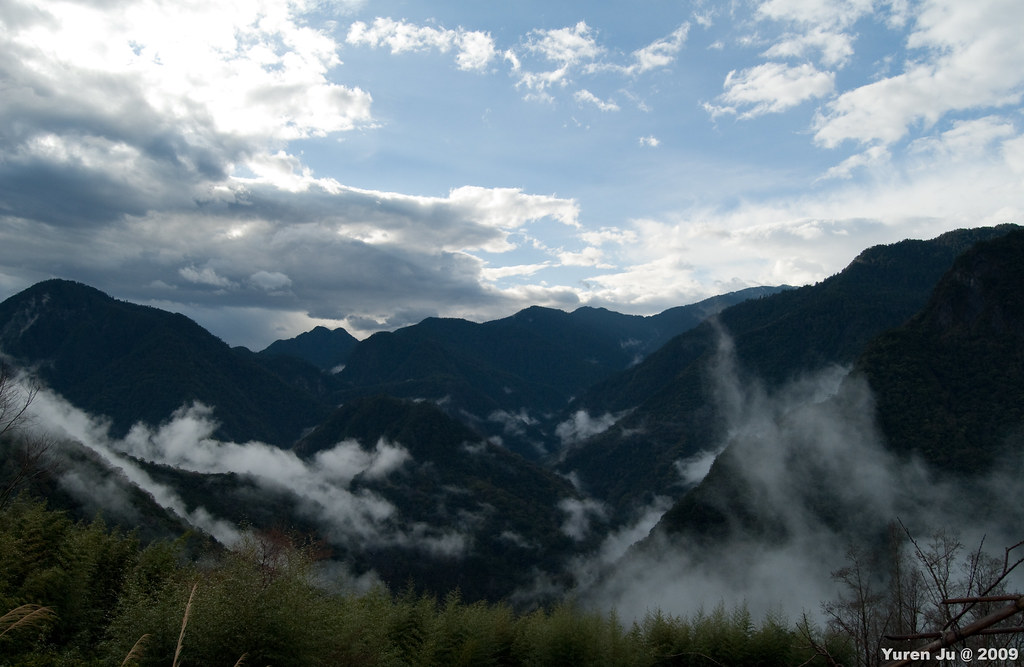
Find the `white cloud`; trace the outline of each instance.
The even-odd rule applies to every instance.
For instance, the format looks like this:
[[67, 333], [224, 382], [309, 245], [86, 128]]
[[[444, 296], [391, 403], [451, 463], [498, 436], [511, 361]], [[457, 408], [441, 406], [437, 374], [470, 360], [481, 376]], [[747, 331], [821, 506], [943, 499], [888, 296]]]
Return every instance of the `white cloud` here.
[[981, 158], [991, 153], [993, 146], [1001, 145], [1005, 140], [1015, 138], [1018, 133], [1013, 123], [1004, 118], [996, 116], [989, 116], [978, 119], [955, 121], [950, 129], [936, 135], [923, 137], [912, 142], [907, 149], [910, 157], [931, 160], [958, 161]]
[[671, 65], [685, 44], [689, 30], [689, 24], [682, 24], [667, 37], [657, 40], [646, 46], [633, 52], [634, 64], [625, 69], [632, 74], [637, 74]]
[[573, 445], [598, 434], [602, 433], [611, 427], [622, 415], [615, 415], [608, 413], [594, 418], [586, 410], [578, 410], [571, 418], [557, 425], [555, 432], [562, 442], [563, 446]]
[[519, 54], [514, 52], [507, 58], [513, 63], [513, 71], [518, 77], [517, 86], [528, 88], [530, 96], [543, 100], [551, 99], [546, 90], [555, 85], [563, 86], [567, 84], [571, 70], [585, 63], [591, 63], [606, 50], [596, 42], [592, 28], [583, 21], [579, 21], [575, 26], [557, 29], [531, 31], [523, 46], [525, 53], [537, 56], [543, 61], [558, 65], [554, 70], [531, 71], [524, 68]]
[[592, 104], [602, 111], [617, 111], [621, 108], [614, 102], [602, 100], [588, 90], [584, 89], [575, 92], [574, 97], [579, 104], [585, 103]]
[[692, 487], [701, 482], [708, 473], [712, 465], [720, 452], [716, 451], [701, 451], [688, 458], [674, 461], [674, 466], [679, 474], [682, 485], [687, 488]]
[[849, 34], [829, 31], [816, 28], [808, 33], [785, 36], [763, 53], [765, 57], [774, 59], [787, 58], [802, 59], [807, 57], [810, 52], [816, 52], [820, 54], [820, 63], [827, 67], [843, 67], [854, 54], [853, 37]]
[[561, 528], [563, 533], [577, 542], [585, 540], [591, 532], [593, 522], [607, 520], [607, 508], [599, 501], [588, 498], [583, 499], [563, 498], [558, 502], [558, 507], [565, 515]]
[[874, 0], [766, 0], [757, 7], [757, 14], [762, 18], [780, 21], [787, 21], [825, 27], [846, 27], [861, 17], [870, 14], [874, 8]]
[[459, 37], [460, 51], [456, 58], [459, 68], [463, 70], [483, 70], [496, 56], [496, 51], [493, 39], [488, 33], [478, 31], [462, 32]]
[[539, 271], [550, 267], [553, 263], [547, 262], [542, 263], [521, 265], [514, 265], [498, 267], [489, 267], [481, 270], [481, 274], [484, 279], [491, 282], [504, 278], [515, 276], [524, 276], [531, 275]]
[[660, 140], [653, 135], [647, 135], [639, 138], [640, 145], [650, 147], [656, 147], [660, 145]]
[[796, 66], [790, 66], [782, 63], [770, 62], [740, 71], [733, 70], [729, 72], [723, 85], [725, 91], [719, 98], [726, 106], [707, 105], [713, 116], [725, 113], [736, 114], [743, 118], [751, 118], [768, 113], [779, 113], [809, 100], [829, 95], [834, 90], [834, 74], [817, 70], [814, 66], [806, 63]]
[[315, 454], [310, 461], [300, 459], [294, 452], [258, 442], [238, 443], [217, 441], [212, 436], [217, 426], [210, 408], [197, 404], [179, 409], [159, 428], [136, 423], [122, 440], [109, 438], [108, 426], [77, 409], [50, 391], [39, 391], [30, 409], [39, 430], [76, 440], [102, 457], [110, 466], [121, 469], [130, 482], [152, 494], [161, 505], [231, 546], [241, 537], [239, 529], [199, 507], [190, 512], [174, 489], [154, 481], [131, 457], [202, 473], [232, 473], [246, 476], [265, 488], [288, 492], [299, 498], [299, 510], [321, 525], [330, 539], [357, 547], [399, 545], [449, 557], [463, 555], [472, 541], [458, 532], [436, 529], [418, 522], [396, 520], [398, 512], [390, 502], [365, 488], [352, 492], [348, 486], [358, 476], [369, 479], [382, 479], [413, 463], [410, 453], [398, 444], [380, 440], [371, 449], [347, 439]]
[[908, 48], [919, 50], [920, 57], [909, 61], [902, 73], [845, 92], [827, 106], [815, 123], [815, 140], [823, 146], [834, 147], [845, 141], [892, 143], [904, 137], [913, 123], [922, 122], [929, 127], [948, 113], [1016, 104], [1021, 101], [1024, 70], [1018, 66], [1024, 59], [1024, 45], [1016, 28], [1024, 22], [1024, 5], [1013, 0], [990, 0], [967, 4], [950, 0], [932, 0], [922, 4], [914, 28], [907, 41]]
[[451, 48], [456, 38], [456, 31], [411, 24], [405, 21], [396, 21], [390, 18], [377, 17], [369, 27], [365, 22], [357, 21], [351, 25], [347, 34], [346, 42], [353, 45], [365, 45], [375, 48], [386, 45], [394, 54], [434, 48], [444, 52]]
[[558, 253], [558, 257], [559, 261], [562, 266], [589, 266], [601, 268], [613, 268], [612, 265], [603, 262], [604, 254], [601, 249], [593, 246], [589, 246], [578, 252], [573, 252], [563, 251]]
[[448, 199], [454, 208], [464, 210], [467, 216], [480, 223], [502, 229], [515, 229], [528, 222], [549, 217], [571, 227], [578, 227], [579, 205], [573, 200], [562, 199], [554, 196], [524, 194], [520, 188], [486, 188], [475, 186], [464, 186], [451, 190]]
[[[204, 508], [200, 506], [189, 511], [184, 501], [171, 487], [157, 482], [132, 460], [124, 457], [108, 436], [109, 425], [82, 412], [55, 393], [45, 389], [36, 393], [30, 408], [30, 413], [33, 418], [29, 425], [30, 430], [48, 437], [67, 438], [78, 442], [94, 452], [102, 460], [112, 468], [119, 469], [129, 482], [151, 494], [157, 503], [182, 519], [214, 536], [224, 544], [231, 545], [238, 541], [240, 534], [236, 526], [213, 516]], [[67, 481], [71, 490], [82, 490], [80, 478], [73, 477]], [[116, 501], [116, 497], [108, 496], [108, 500]], [[94, 494], [91, 500], [98, 500]]]
[[[320, 137], [373, 125], [370, 93], [332, 81], [328, 76], [339, 64], [336, 44], [326, 32], [307, 26], [296, 5], [240, 0], [234, 4], [130, 3], [112, 12], [109, 5], [56, 2], [26, 13], [30, 20], [14, 23], [4, 34], [0, 71], [9, 94], [0, 110], [0, 124], [18, 130], [4, 135], [3, 181], [10, 184], [2, 194], [13, 213], [64, 225], [82, 220], [103, 221], [208, 199], [215, 185], [241, 166], [259, 169], [289, 141]], [[40, 197], [32, 188], [62, 191], [60, 202]], [[34, 180], [20, 183], [14, 174], [38, 174]]]
[[538, 423], [536, 419], [530, 416], [528, 412], [525, 408], [521, 408], [518, 412], [511, 412], [504, 410], [494, 410], [488, 416], [486, 420], [497, 423], [502, 424], [504, 433], [509, 434], [522, 436], [525, 432], [525, 427], [535, 425]]
[[260, 287], [260, 288], [269, 292], [284, 289], [291, 286], [291, 280], [286, 274], [279, 272], [258, 271], [250, 276], [250, 281]]
[[604, 227], [599, 229], [582, 231], [579, 236], [586, 243], [596, 246], [612, 243], [621, 245], [634, 243], [638, 240], [635, 230], [612, 227]]
[[550, 61], [566, 65], [576, 64], [585, 61], [593, 60], [605, 50], [597, 44], [593, 30], [585, 21], [580, 21], [575, 26], [558, 29], [542, 30], [533, 30], [526, 44], [526, 48]]
[[891, 156], [889, 151], [883, 146], [873, 146], [860, 153], [855, 154], [844, 160], [840, 164], [828, 169], [822, 178], [826, 179], [833, 178], [849, 178], [856, 170], [879, 165], [889, 160]]
[[346, 37], [346, 43], [357, 46], [364, 45], [373, 48], [386, 46], [395, 54], [433, 49], [445, 53], [454, 48], [458, 49], [456, 60], [460, 70], [482, 70], [492, 61], [496, 54], [493, 38], [486, 32], [465, 30], [461, 28], [456, 30], [416, 25], [403, 20], [397, 21], [390, 18], [377, 17], [370, 26], [361, 21], [352, 22]]
[[231, 281], [217, 274], [213, 268], [209, 267], [198, 269], [193, 266], [189, 266], [179, 269], [178, 273], [187, 281], [198, 284], [226, 288], [235, 286]]

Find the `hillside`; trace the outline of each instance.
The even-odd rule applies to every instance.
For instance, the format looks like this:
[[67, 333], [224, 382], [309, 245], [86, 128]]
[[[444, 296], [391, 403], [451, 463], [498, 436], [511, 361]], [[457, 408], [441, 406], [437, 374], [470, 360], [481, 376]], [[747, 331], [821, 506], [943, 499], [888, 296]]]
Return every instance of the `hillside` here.
[[[0, 346], [7, 359], [33, 370], [45, 384], [38, 415], [61, 436], [52, 477], [31, 487], [67, 507], [73, 502], [125, 524], [143, 516], [147, 539], [189, 525], [227, 545], [238, 543], [247, 529], [288, 528], [322, 541], [339, 565], [398, 589], [407, 583], [440, 594], [457, 587], [467, 599], [509, 599], [528, 604], [553, 600], [573, 583], [583, 586], [661, 520], [623, 568], [641, 567], [652, 552], [717, 561], [714, 546], [741, 540], [755, 552], [855, 535], [874, 545], [881, 518], [902, 515], [926, 525], [926, 506], [957, 515], [973, 504], [921, 493], [930, 470], [985, 477], [994, 462], [1016, 454], [1024, 421], [1024, 320], [1019, 297], [1024, 231], [1004, 225], [866, 249], [841, 272], [813, 286], [751, 291], [646, 318], [586, 307], [572, 313], [536, 307], [490, 323], [435, 318], [355, 343], [340, 364], [349, 335], [320, 329], [260, 352], [232, 349], [183, 316], [118, 301], [84, 285], [60, 280], [43, 282], [0, 304]], [[680, 326], [686, 329], [655, 350], [663, 338]]]
[[585, 546], [564, 531], [565, 507], [580, 497], [567, 481], [499, 446], [482, 441], [478, 435], [427, 402], [413, 402], [381, 396], [353, 401], [337, 409], [323, 424], [296, 445], [295, 451], [310, 461], [339, 442], [355, 440], [368, 452], [386, 442], [401, 447], [407, 459], [390, 474], [375, 475], [370, 470], [353, 478], [348, 491], [354, 494], [369, 493], [387, 500], [396, 509], [396, 516], [417, 537], [408, 543], [368, 544], [351, 551], [355, 563], [372, 570], [394, 586], [402, 586], [409, 577], [436, 593], [457, 588], [469, 599], [502, 599], [527, 584], [538, 570], [558, 574], [569, 556]]
[[180, 407], [196, 402], [215, 407], [219, 424], [218, 437], [241, 441], [254, 439], [281, 445], [292, 444], [305, 428], [315, 425], [326, 413], [326, 407], [315, 396], [294, 386], [253, 359], [234, 354], [226, 344], [184, 316], [113, 299], [92, 287], [64, 280], [50, 280], [35, 285], [0, 304], [0, 348], [13, 362], [33, 369], [44, 383], [83, 410], [109, 418], [115, 434], [124, 434], [136, 421], [159, 425]]
[[[770, 389], [832, 365], [851, 365], [875, 336], [906, 321], [925, 305], [937, 281], [951, 267], [956, 257], [976, 242], [1006, 235], [1014, 226], [953, 231], [930, 241], [910, 240], [864, 250], [844, 270], [822, 282], [735, 305], [709, 321], [677, 337], [636, 366], [592, 386], [566, 413], [582, 411], [592, 416], [611, 414], [619, 417], [611, 428], [569, 448], [557, 469], [565, 473], [575, 472], [589, 492], [619, 507], [649, 500], [651, 493], [677, 495], [682, 482], [677, 464], [721, 448], [735, 404], [721, 378], [736, 375], [739, 383], [758, 382]], [[730, 356], [721, 355], [723, 340], [730, 347]]]
[[556, 439], [551, 415], [587, 387], [640, 361], [670, 338], [699, 324], [703, 319], [732, 304], [779, 291], [784, 288], [751, 288], [646, 317], [626, 315], [599, 308], [581, 308], [571, 313], [534, 306], [506, 318], [479, 324], [457, 319], [430, 318], [414, 326], [373, 335], [355, 347], [337, 378], [345, 386], [340, 398], [382, 394], [433, 401], [483, 434], [500, 439], [509, 448], [532, 459], [546, 453]]
[[[1024, 425], [1024, 305], [1019, 293], [1024, 279], [1024, 230], [1014, 230], [1000, 237], [980, 242], [961, 255], [936, 285], [925, 306], [907, 322], [872, 339], [835, 395], [815, 408], [815, 417], [840, 445], [829, 444], [830, 460], [807, 458], [807, 452], [820, 457], [824, 445], [799, 441], [808, 435], [797, 409], [780, 418], [773, 439], [747, 436], [733, 439], [702, 482], [664, 515], [656, 531], [668, 535], [685, 535], [718, 540], [743, 535], [787, 537], [787, 528], [774, 503], [766, 503], [750, 480], [751, 460], [775, 456], [788, 467], [786, 500], [838, 534], [867, 536], [901, 514], [907, 522], [925, 515], [930, 521], [955, 522], [984, 507], [978, 518], [1001, 515], [1005, 522], [1019, 511], [1006, 508], [1008, 500], [992, 482], [1003, 473], [1015, 476]], [[840, 485], [887, 499], [880, 506], [894, 515], [871, 512], [859, 492], [837, 492]]]
[[258, 353], [267, 357], [291, 357], [303, 360], [325, 371], [332, 371], [344, 365], [352, 351], [359, 341], [341, 327], [331, 330], [319, 325], [313, 329], [290, 339], [276, 341]]
[[879, 422], [890, 449], [903, 457], [918, 456], [939, 470], [953, 474], [984, 473], [999, 461], [1020, 451], [1024, 429], [1024, 251], [1024, 231], [1015, 231], [1000, 239], [979, 243], [963, 254], [936, 287], [926, 307], [906, 324], [873, 340], [859, 360], [855, 369], [866, 377], [876, 397]]

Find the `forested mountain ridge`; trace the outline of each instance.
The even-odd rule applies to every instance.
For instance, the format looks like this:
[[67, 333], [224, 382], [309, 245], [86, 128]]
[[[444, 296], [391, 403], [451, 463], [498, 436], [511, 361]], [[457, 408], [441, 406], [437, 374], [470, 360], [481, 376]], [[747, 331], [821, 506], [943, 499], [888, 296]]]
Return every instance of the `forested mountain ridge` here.
[[159, 424], [184, 405], [197, 401], [216, 408], [220, 437], [238, 440], [256, 439], [280, 445], [290, 445], [304, 429], [314, 425], [327, 413], [327, 405], [306, 391], [290, 383], [252, 358], [237, 355], [223, 342], [185, 316], [117, 300], [89, 286], [65, 280], [47, 280], [0, 303], [0, 349], [11, 361], [32, 369], [44, 383], [83, 410], [109, 418], [116, 433], [123, 434], [136, 422]]
[[[347, 333], [318, 330], [260, 353], [229, 347], [185, 317], [117, 301], [81, 284], [48, 280], [0, 304], [0, 350], [73, 404], [46, 408], [58, 417], [80, 408], [98, 419], [88, 428], [64, 432], [96, 456], [95, 466], [55, 473], [63, 497], [100, 487], [123, 503], [118, 485], [135, 485], [175, 519], [147, 521], [152, 532], [183, 520], [231, 545], [242, 527], [285, 525], [321, 536], [344, 567], [399, 588], [408, 580], [439, 594], [458, 586], [469, 599], [545, 600], [577, 578], [576, 566], [590, 556], [607, 562], [661, 519], [654, 535], [688, 535], [690, 545], [742, 536], [766, 544], [786, 542], [808, 517], [828, 530], [873, 523], [877, 515], [861, 510], [868, 494], [838, 494], [830, 476], [836, 466], [871, 472], [894, 456], [918, 456], [964, 471], [965, 453], [997, 437], [1012, 444], [1024, 426], [1019, 420], [1021, 346], [1019, 227], [955, 231], [929, 241], [908, 241], [864, 250], [843, 271], [815, 285], [792, 289], [765, 288], [645, 319], [587, 307], [571, 313], [536, 307], [483, 324], [437, 318], [358, 342], [346, 352]], [[749, 483], [753, 460], [762, 464], [754, 473], [782, 469], [797, 485], [771, 497]], [[891, 443], [810, 457], [821, 442], [874, 441]], [[688, 327], [709, 311], [713, 316], [652, 349], [674, 327]], [[878, 392], [879, 425], [873, 424], [873, 390]], [[792, 447], [776, 455], [773, 443], [786, 438]], [[309, 341], [327, 340], [323, 358]], [[997, 407], [1004, 413], [995, 421], [982, 410]], [[973, 456], [980, 473], [992, 460]], [[113, 423], [104, 435], [103, 415]]]
[[[595, 545], [601, 534], [587, 530], [589, 507], [570, 481], [498, 444], [514, 438], [485, 440], [478, 428], [482, 421], [455, 404], [456, 392], [425, 402], [418, 391], [382, 393], [379, 389], [423, 384], [428, 390], [463, 385], [467, 397], [491, 393], [529, 395], [536, 406], [550, 399], [563, 403], [567, 393], [630, 362], [661, 338], [734, 301], [776, 288], [755, 289], [647, 318], [588, 308], [571, 314], [535, 307], [492, 324], [433, 319], [399, 332], [357, 343], [344, 331], [317, 330], [255, 353], [243, 348], [231, 348], [186, 317], [117, 300], [81, 283], [50, 279], [0, 303], [0, 348], [8, 361], [35, 372], [47, 394], [40, 409], [62, 421], [53, 425], [61, 463], [51, 479], [34, 486], [64, 507], [77, 501], [87, 513], [101, 512], [116, 522], [144, 521], [147, 539], [188, 523], [228, 544], [237, 539], [239, 526], [270, 527], [282, 524], [321, 535], [346, 566], [400, 587], [411, 577], [438, 594], [458, 586], [469, 599], [507, 597], [542, 572], [555, 579], [563, 576], [566, 560]], [[356, 388], [333, 363], [349, 361], [358, 346], [370, 346], [363, 358], [378, 359], [374, 345], [407, 337], [415, 342], [403, 365]], [[357, 359], [352, 373], [368, 367]], [[85, 413], [63, 422], [77, 408]], [[167, 517], [152, 515], [161, 505]]]
[[648, 316], [625, 315], [601, 308], [582, 307], [570, 313], [550, 308], [531, 307], [506, 318], [480, 323], [451, 318], [428, 318], [421, 323], [392, 332], [375, 333], [354, 348], [337, 378], [343, 387], [339, 399], [380, 394], [434, 401], [484, 435], [501, 439], [506, 446], [532, 459], [544, 454], [558, 441], [554, 433], [559, 408], [594, 383], [638, 362], [672, 337], [697, 325], [708, 316], [738, 302], [787, 289], [760, 287], [742, 290]]
[[318, 326], [313, 329], [290, 339], [275, 341], [260, 352], [260, 355], [272, 357], [293, 357], [308, 362], [325, 371], [333, 371], [344, 365], [352, 351], [360, 341], [342, 328], [330, 330], [322, 326]]
[[[935, 286], [925, 306], [905, 323], [878, 335], [870, 341], [835, 394], [816, 408], [814, 419], [833, 425], [833, 430], [815, 430], [816, 437], [835, 436], [842, 445], [832, 450], [830, 463], [807, 461], [807, 452], [820, 456], [820, 448], [799, 442], [808, 436], [798, 411], [779, 419], [780, 428], [769, 440], [750, 435], [734, 438], [715, 462], [706, 478], [663, 516], [656, 533], [706, 540], [736, 539], [738, 535], [779, 538], [785, 531], [773, 509], [747, 487], [750, 463], [754, 447], [767, 447], [788, 463], [789, 501], [841, 536], [866, 536], [896, 518], [866, 512], [862, 497], [838, 492], [840, 483], [866, 489], [867, 482], [851, 479], [859, 473], [856, 463], [837, 471], [831, 464], [872, 454], [898, 487], [877, 492], [901, 494], [886, 509], [905, 512], [905, 519], [924, 513], [951, 511], [950, 521], [960, 513], [985, 508], [983, 515], [1013, 516], [1004, 506], [1010, 501], [993, 481], [998, 476], [1019, 474], [1024, 428], [1024, 263], [1024, 230], [1014, 229], [999, 237], [978, 242], [959, 256]], [[835, 424], [849, 430], [846, 440], [836, 435]], [[944, 505], [956, 488], [955, 511]], [[942, 487], [946, 496], [939, 498], [933, 491]], [[803, 462], [791, 457], [804, 450]]]
[[1015, 231], [1001, 238], [979, 243], [964, 253], [937, 285], [927, 306], [906, 324], [874, 339], [855, 366], [868, 380], [876, 398], [879, 422], [891, 449], [905, 456], [918, 455], [938, 470], [957, 474], [986, 472], [1001, 458], [1020, 451], [1024, 428], [1024, 231]]
[[593, 416], [605, 413], [619, 417], [611, 428], [569, 448], [558, 468], [563, 473], [575, 472], [589, 492], [619, 508], [649, 501], [651, 493], [677, 494], [681, 481], [677, 463], [717, 450], [727, 434], [723, 400], [717, 379], [724, 371], [719, 364], [723, 334], [733, 351], [730, 361], [745, 382], [759, 382], [772, 388], [827, 366], [852, 364], [874, 337], [907, 321], [927, 303], [932, 290], [960, 253], [979, 241], [1001, 237], [1018, 227], [1004, 226], [953, 231], [929, 241], [911, 240], [865, 249], [841, 272], [819, 283], [740, 303], [674, 339], [634, 367], [596, 384], [570, 407], [570, 411], [582, 410]]

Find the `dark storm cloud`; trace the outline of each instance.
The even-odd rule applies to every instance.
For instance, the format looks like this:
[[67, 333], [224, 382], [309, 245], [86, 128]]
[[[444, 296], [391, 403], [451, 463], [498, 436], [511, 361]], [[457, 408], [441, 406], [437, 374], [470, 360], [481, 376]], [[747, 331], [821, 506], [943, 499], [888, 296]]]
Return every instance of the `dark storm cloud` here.
[[[446, 197], [420, 197], [347, 188], [330, 179], [315, 179], [299, 160], [284, 151], [290, 139], [325, 135], [372, 123], [369, 93], [326, 80], [325, 69], [338, 63], [333, 42], [287, 19], [277, 23], [232, 17], [213, 46], [203, 43], [191, 52], [151, 31], [151, 25], [111, 25], [111, 36], [90, 35], [64, 17], [14, 2], [0, 11], [7, 32], [0, 48], [0, 230], [0, 273], [20, 288], [51, 275], [84, 281], [120, 297], [181, 310], [209, 308], [261, 309], [324, 318], [346, 318], [392, 328], [458, 304], [469, 309], [501, 301], [481, 280], [481, 264], [466, 249], [506, 249], [508, 230], [550, 216], [565, 224], [574, 223], [574, 202], [527, 195], [513, 189], [457, 188]], [[81, 51], [61, 43], [61, 39], [81, 40]], [[92, 5], [75, 5], [93, 19]], [[224, 70], [225, 80], [202, 68]], [[211, 8], [211, 22], [225, 19]]]

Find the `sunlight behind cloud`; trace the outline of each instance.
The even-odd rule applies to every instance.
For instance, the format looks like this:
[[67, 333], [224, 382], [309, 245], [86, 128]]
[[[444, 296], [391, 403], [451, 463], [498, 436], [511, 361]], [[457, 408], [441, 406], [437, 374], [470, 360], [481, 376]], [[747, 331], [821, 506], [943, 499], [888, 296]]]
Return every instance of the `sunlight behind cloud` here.
[[[870, 3], [866, 0], [771, 0], [720, 9], [664, 6], [641, 15], [624, 5], [505, 8], [440, 3], [427, 8], [391, 3], [235, 0], [219, 5], [140, 0], [111, 5], [55, 1], [41, 7], [14, 0], [0, 8], [3, 47], [0, 152], [0, 273], [13, 290], [55, 273], [94, 284], [113, 294], [200, 314], [228, 340], [318, 321], [345, 323], [364, 334], [439, 313], [480, 319], [507, 315], [534, 303], [567, 308], [588, 304], [647, 314], [727, 290], [762, 283], [815, 281], [837, 271], [864, 246], [912, 236], [929, 237], [953, 228], [1014, 221], [1021, 213], [1022, 43], [1014, 30], [1024, 17], [1013, 0]], [[246, 313], [236, 326], [216, 311]]]

